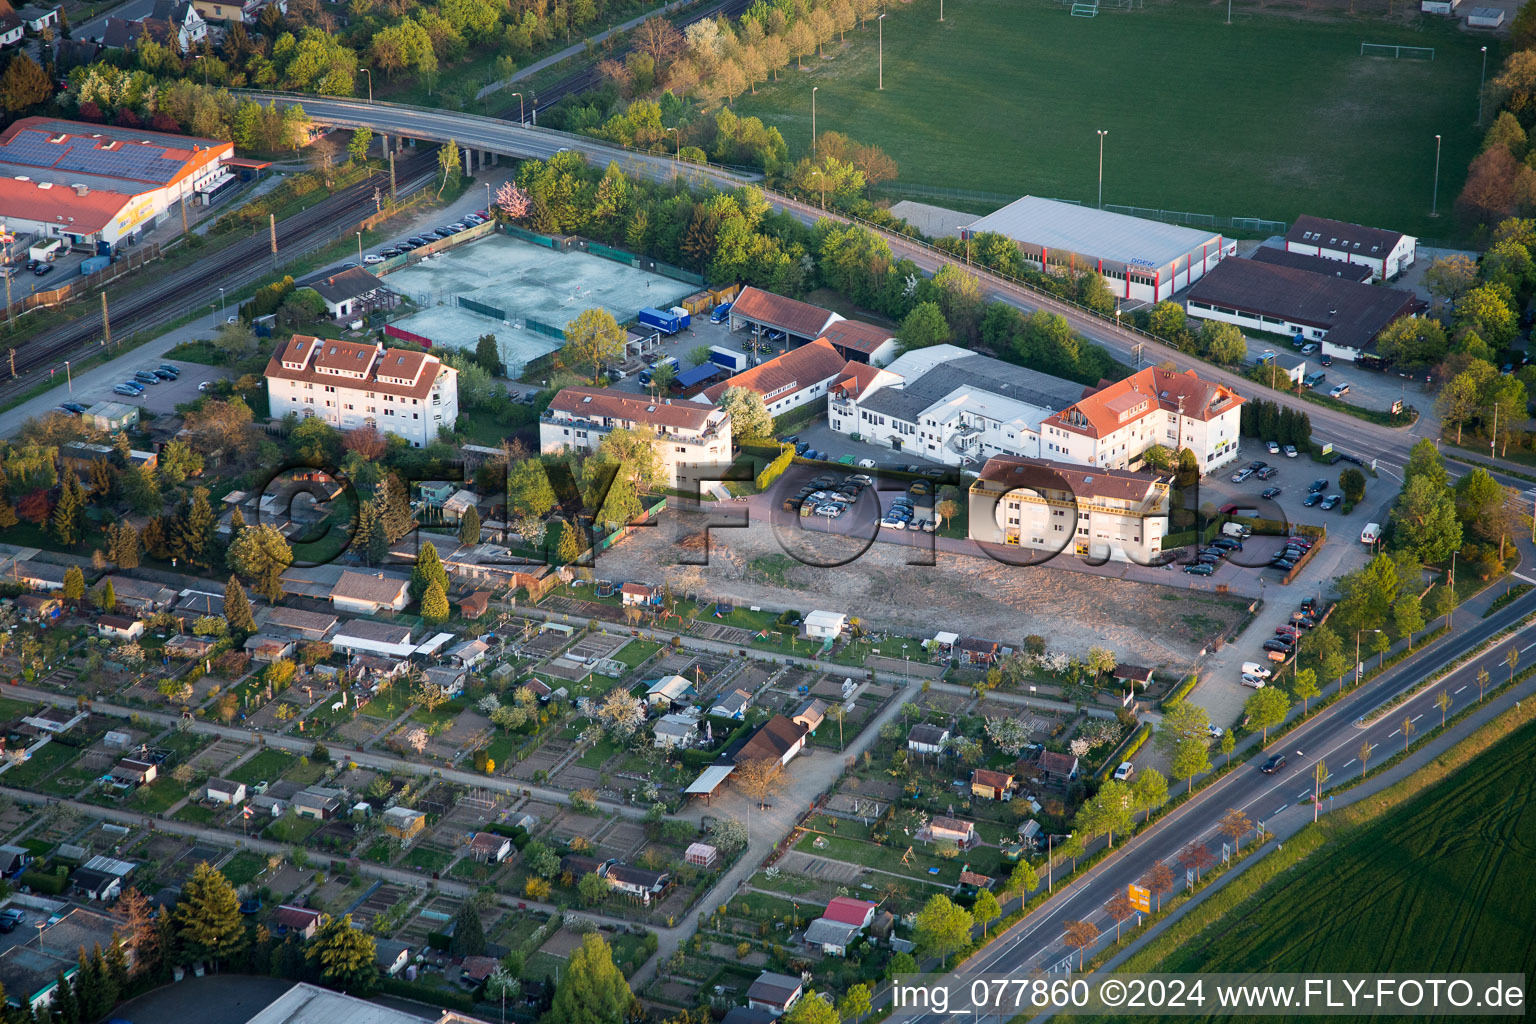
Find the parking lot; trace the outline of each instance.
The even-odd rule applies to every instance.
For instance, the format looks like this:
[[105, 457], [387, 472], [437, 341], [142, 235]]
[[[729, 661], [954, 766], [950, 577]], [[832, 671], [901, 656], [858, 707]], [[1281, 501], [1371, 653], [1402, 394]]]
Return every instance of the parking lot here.
[[[72, 401], [88, 407], [98, 402], [110, 401], [139, 406], [143, 410], [160, 416], [173, 413], [177, 405], [190, 403], [198, 397], [200, 384], [205, 381], [214, 381], [230, 375], [228, 369], [199, 364], [183, 363], [146, 355], [143, 359], [130, 362], [120, 375], [91, 386], [75, 386], [67, 394], [62, 392], [55, 394], [59, 401]], [[135, 397], [116, 394], [112, 389], [115, 385], [132, 377], [135, 370], [152, 371], [163, 363], [178, 367], [182, 372], [178, 380], [144, 385], [144, 393]]]
[[17, 301], [39, 291], [49, 291], [79, 277], [79, 269], [82, 262], [91, 257], [90, 253], [62, 250], [58, 258], [47, 264], [53, 268], [49, 273], [41, 276], [26, 268], [29, 258], [25, 249], [19, 249], [13, 254], [11, 266], [11, 301]]

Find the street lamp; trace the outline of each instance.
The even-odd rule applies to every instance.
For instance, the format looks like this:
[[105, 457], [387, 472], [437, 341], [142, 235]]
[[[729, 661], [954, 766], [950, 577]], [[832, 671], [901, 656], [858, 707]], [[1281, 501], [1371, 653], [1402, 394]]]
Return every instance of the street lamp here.
[[886, 17], [886, 13], [882, 13], [877, 17], [878, 39], [878, 68], [877, 89], [883, 90], [883, 21]]
[[225, 289], [222, 286], [218, 288], [220, 299], [220, 311], [225, 312], [225, 299], [224, 295]]
[[1487, 45], [1481, 47], [1482, 59], [1482, 67], [1478, 97], [1478, 116], [1477, 123], [1480, 127], [1483, 117], [1483, 95], [1486, 78], [1486, 65]]
[[524, 106], [524, 101], [523, 94], [519, 92], [514, 92], [513, 95], [516, 95], [519, 99], [519, 123], [521, 124], [525, 123]]
[[674, 127], [668, 127], [665, 131], [675, 135], [675, 160], [680, 161], [680, 132], [678, 128]]
[[1436, 147], [1436, 152], [1434, 178], [1434, 183], [1432, 195], [1432, 208], [1431, 217], [1438, 217], [1437, 207], [1438, 195], [1438, 174], [1440, 162], [1441, 146], [1441, 135], [1435, 135]]
[[1356, 689], [1360, 684], [1360, 639], [1363, 632], [1381, 633], [1385, 631], [1381, 629], [1361, 629], [1357, 631], [1355, 653], [1355, 679]]
[[811, 93], [811, 116], [812, 138], [812, 159], [815, 159], [816, 140], [817, 136], [816, 131], [816, 93], [820, 86], [813, 86]]
[[359, 266], [362, 266], [363, 262], [362, 241], [362, 231], [358, 231], [355, 233], [357, 238], [359, 259], [358, 260]]
[[1097, 134], [1099, 138], [1099, 158], [1098, 181], [1098, 207], [1102, 210], [1102, 186], [1104, 140], [1108, 133], [1108, 130], [1097, 130]]
[[69, 392], [72, 396], [72, 378], [69, 360], [64, 360], [64, 364], [66, 371], [67, 383]]
[[371, 69], [365, 67], [358, 69], [368, 76], [367, 80], [368, 84], [368, 100], [369, 104], [373, 104], [373, 96], [371, 76]]

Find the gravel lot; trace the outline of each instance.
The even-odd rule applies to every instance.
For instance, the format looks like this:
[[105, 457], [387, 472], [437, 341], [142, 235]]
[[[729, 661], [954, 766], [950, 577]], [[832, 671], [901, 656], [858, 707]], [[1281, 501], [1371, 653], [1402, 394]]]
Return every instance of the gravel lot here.
[[[1127, 662], [1186, 667], [1209, 640], [1242, 618], [1243, 600], [1042, 567], [1018, 568], [982, 558], [936, 552], [933, 565], [912, 564], [928, 559], [926, 552], [885, 544], [870, 545], [851, 537], [774, 526], [758, 521], [743, 529], [721, 529], [727, 517], [670, 511], [656, 529], [644, 529], [598, 559], [599, 576], [670, 583], [677, 589], [767, 608], [823, 608], [856, 614], [874, 626], [926, 637], [941, 629], [985, 636], [1016, 645], [1028, 634], [1043, 635], [1052, 650], [1083, 654], [1093, 644], [1111, 648]], [[712, 523], [707, 565], [679, 564], [704, 559], [701, 553], [685, 554], [678, 539], [707, 524]], [[796, 557], [790, 557], [782, 540], [792, 533]]]

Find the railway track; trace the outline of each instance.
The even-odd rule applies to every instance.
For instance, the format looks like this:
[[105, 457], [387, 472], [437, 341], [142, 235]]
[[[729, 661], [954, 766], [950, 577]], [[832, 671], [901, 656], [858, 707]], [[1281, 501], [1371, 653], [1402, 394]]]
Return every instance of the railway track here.
[[[113, 335], [122, 338], [170, 322], [217, 298], [219, 287], [232, 292], [282, 268], [273, 266], [269, 233], [265, 229], [216, 249], [192, 265], [133, 287], [128, 293], [117, 292], [108, 308]], [[386, 169], [337, 192], [312, 207], [277, 223], [278, 252], [288, 259], [313, 252], [340, 237], [339, 230], [355, 224], [374, 210], [374, 188], [387, 192], [390, 178]], [[84, 358], [100, 350], [104, 340], [99, 311], [82, 303], [79, 317], [24, 342], [15, 352], [15, 376], [0, 383], [0, 398], [29, 386], [38, 374], [68, 359]], [[436, 179], [436, 146], [428, 147], [396, 165], [397, 194], [406, 197]]]

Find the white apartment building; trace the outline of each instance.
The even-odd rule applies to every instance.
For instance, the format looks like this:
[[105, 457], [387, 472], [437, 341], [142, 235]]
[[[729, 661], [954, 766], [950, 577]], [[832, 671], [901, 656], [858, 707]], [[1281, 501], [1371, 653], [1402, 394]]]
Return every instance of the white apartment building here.
[[457, 371], [432, 355], [421, 352], [385, 348], [381, 343], [365, 344], [296, 335], [272, 356], [266, 371], [271, 416], [317, 416], [342, 430], [371, 425], [383, 433], [398, 435], [419, 449], [435, 441], [442, 426], [452, 427], [458, 418]]
[[655, 434], [664, 480], [676, 488], [690, 469], [724, 470], [732, 458], [732, 433], [730, 416], [719, 408], [690, 401], [653, 400], [641, 395], [600, 387], [569, 387], [558, 393], [540, 419], [540, 450], [545, 453], [556, 453], [568, 448], [584, 452], [594, 451], [609, 432], [615, 429], [648, 430]]
[[850, 363], [829, 392], [828, 411], [831, 428], [869, 442], [954, 466], [979, 464], [995, 454], [1041, 455], [1040, 424], [1082, 396], [1083, 386], [947, 344], [907, 352], [882, 369]]
[[1241, 396], [1224, 385], [1203, 380], [1192, 370], [1181, 372], [1152, 367], [1089, 394], [1043, 421], [1039, 457], [1105, 469], [1137, 468], [1142, 453], [1154, 445], [1193, 451], [1202, 475], [1238, 458]]
[[1168, 523], [1169, 481], [1144, 473], [1086, 468], [1052, 460], [1000, 456], [989, 459], [969, 492], [969, 532], [976, 542], [1022, 547], [1051, 554], [1149, 564], [1160, 554]]

